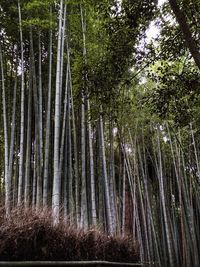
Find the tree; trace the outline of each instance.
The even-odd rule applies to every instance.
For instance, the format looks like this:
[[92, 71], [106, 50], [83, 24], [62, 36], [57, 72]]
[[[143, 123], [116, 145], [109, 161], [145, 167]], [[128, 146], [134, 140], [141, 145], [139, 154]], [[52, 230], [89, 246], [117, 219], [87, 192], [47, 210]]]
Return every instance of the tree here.
[[184, 37], [187, 45], [192, 56], [196, 64], [200, 71], [200, 55], [198, 47], [192, 35], [192, 33], [189, 27], [185, 16], [183, 11], [180, 9], [178, 4], [176, 0], [169, 0], [170, 5], [173, 11], [178, 22]]
[[62, 36], [62, 30], [63, 8], [63, 2], [62, 0], [60, 1], [59, 12], [59, 24], [58, 35], [57, 56], [56, 78], [56, 85], [55, 106], [55, 116], [54, 137], [54, 173], [52, 199], [53, 216], [55, 225], [57, 223], [59, 219], [60, 199], [60, 187], [61, 185], [59, 167], [59, 148], [60, 124], [60, 85], [61, 81], [60, 66], [62, 58], [61, 57], [61, 48], [62, 38], [65, 36]]

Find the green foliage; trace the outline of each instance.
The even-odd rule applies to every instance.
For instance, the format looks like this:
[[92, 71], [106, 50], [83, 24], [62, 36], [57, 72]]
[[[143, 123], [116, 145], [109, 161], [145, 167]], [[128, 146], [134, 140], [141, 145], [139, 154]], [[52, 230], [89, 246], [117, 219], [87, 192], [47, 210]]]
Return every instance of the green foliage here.
[[42, 10], [42, 8], [44, 12], [44, 8], [46, 10], [48, 6], [54, 3], [54, 1], [52, 0], [45, 0], [43, 1], [39, 0], [41, 1], [37, 0], [32, 0], [25, 4], [25, 9], [28, 11], [32, 12], [33, 10], [37, 11], [37, 12]]
[[31, 25], [41, 29], [44, 29], [55, 28], [56, 24], [56, 17], [52, 17], [49, 10], [50, 10], [50, 5], [51, 7], [54, 3], [54, 1], [50, 0], [40, 1], [42, 0], [32, 0], [30, 3], [30, 1], [23, 5], [24, 9], [24, 10], [27, 14], [27, 18], [23, 21], [23, 25], [27, 26]]
[[[152, 43], [145, 47], [146, 50], [141, 52], [138, 65], [141, 69], [142, 64], [147, 64], [149, 67], [144, 75], [146, 82], [142, 85], [147, 89], [142, 97], [142, 102], [144, 107], [151, 111], [152, 116], [159, 116], [161, 120], [170, 120], [177, 126], [183, 126], [188, 125], [191, 121], [195, 121], [199, 126], [199, 110], [200, 98], [199, 94], [200, 76], [198, 69], [196, 68], [189, 52], [183, 36], [168, 2], [166, 2], [157, 14], [156, 23], [160, 30], [160, 33], [156, 39], [154, 44]], [[187, 19], [187, 21], [193, 36], [198, 44], [199, 41], [199, 32], [198, 30], [200, 25], [199, 16], [199, 0], [189, 1], [182, 0], [178, 2]]]
[[135, 50], [135, 45], [139, 37], [148, 25], [156, 10], [156, 1], [136, 1], [132, 3], [128, 1], [123, 1], [121, 8], [117, 1], [103, 1], [95, 6], [89, 8], [94, 15], [89, 14], [87, 21], [88, 28], [87, 35], [88, 59], [86, 68], [90, 83], [89, 88], [90, 94], [95, 97], [98, 96], [105, 107], [110, 105], [110, 101], [115, 101], [118, 94], [116, 89], [131, 65], [133, 61], [132, 55]]
[[150, 74], [150, 78], [154, 81], [155, 85], [152, 91], [150, 91], [145, 99], [147, 99], [151, 106], [153, 111], [157, 114], [163, 119], [172, 119], [179, 125], [186, 125], [190, 122], [197, 119], [196, 115], [199, 105], [200, 98], [198, 93], [200, 84], [200, 75], [197, 69], [193, 67], [193, 63], [187, 61], [187, 65], [182, 59], [182, 61], [170, 62], [162, 61], [152, 68], [152, 70]]

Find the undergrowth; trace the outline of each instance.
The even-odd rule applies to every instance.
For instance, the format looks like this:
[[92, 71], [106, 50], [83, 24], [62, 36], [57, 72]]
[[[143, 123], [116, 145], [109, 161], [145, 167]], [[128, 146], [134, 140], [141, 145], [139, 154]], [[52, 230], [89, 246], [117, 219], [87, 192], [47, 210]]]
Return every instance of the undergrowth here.
[[61, 221], [57, 226], [53, 226], [50, 211], [24, 211], [19, 209], [12, 212], [9, 218], [6, 218], [3, 208], [0, 212], [0, 261], [34, 261], [38, 260], [43, 261], [83, 261], [102, 260], [120, 262], [137, 262], [139, 259], [138, 245], [129, 237], [109, 236], [99, 231], [92, 229], [85, 231], [72, 227]]

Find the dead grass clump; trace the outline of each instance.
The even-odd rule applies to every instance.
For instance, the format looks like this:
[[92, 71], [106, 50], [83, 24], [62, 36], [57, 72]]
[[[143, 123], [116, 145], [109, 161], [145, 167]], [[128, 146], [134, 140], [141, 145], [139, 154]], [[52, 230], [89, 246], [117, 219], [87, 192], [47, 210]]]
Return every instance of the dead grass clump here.
[[109, 236], [92, 229], [87, 231], [79, 230], [68, 226], [62, 222], [56, 226], [52, 226], [51, 213], [47, 211], [43, 212], [30, 211], [26, 212], [19, 210], [14, 210], [8, 220], [3, 214], [3, 210], [0, 210], [0, 217], [1, 224], [0, 229], [0, 261], [33, 261], [37, 260], [60, 261], [73, 261], [96, 260], [102, 260], [124, 262], [136, 262], [139, 260], [138, 247], [131, 238], [125, 238]]

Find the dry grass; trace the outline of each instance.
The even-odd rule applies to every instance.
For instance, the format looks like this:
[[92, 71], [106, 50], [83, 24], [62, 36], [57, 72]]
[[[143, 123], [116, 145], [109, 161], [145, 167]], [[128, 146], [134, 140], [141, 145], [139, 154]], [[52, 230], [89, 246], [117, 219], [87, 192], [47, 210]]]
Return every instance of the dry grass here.
[[40, 211], [42, 212], [30, 211], [14, 210], [9, 219], [5, 218], [4, 212], [1, 208], [0, 213], [0, 260], [20, 261], [33, 260], [83, 261], [86, 260], [102, 260], [124, 262], [137, 262], [139, 259], [138, 246], [131, 238], [127, 237], [123, 238], [114, 236], [109, 236], [93, 229], [86, 231], [80, 230], [70, 227], [62, 222], [55, 226], [52, 225], [51, 215], [49, 211]]

